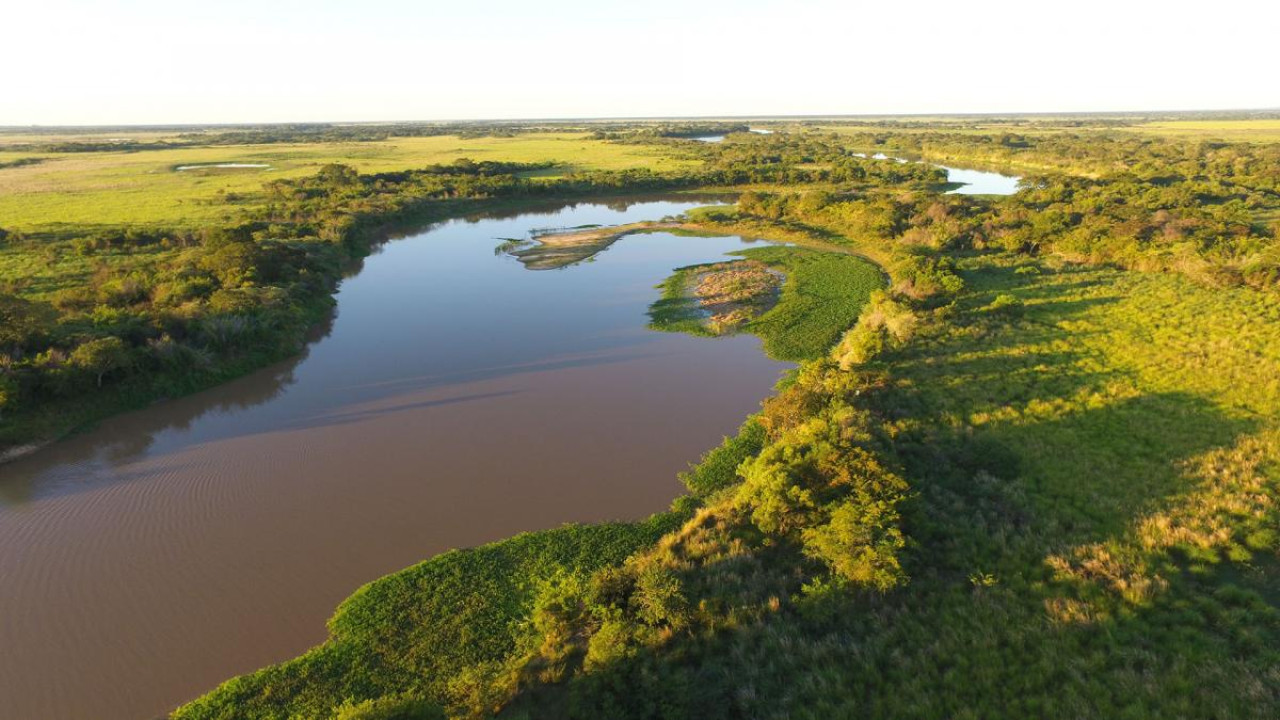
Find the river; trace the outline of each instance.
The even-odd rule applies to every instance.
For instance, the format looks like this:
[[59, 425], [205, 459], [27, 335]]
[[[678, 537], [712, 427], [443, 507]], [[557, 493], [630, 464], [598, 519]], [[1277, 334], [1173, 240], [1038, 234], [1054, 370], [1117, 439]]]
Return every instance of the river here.
[[[1011, 195], [1017, 192], [1021, 177], [990, 171], [953, 167], [932, 163], [927, 164], [946, 170], [948, 182], [960, 184], [957, 188], [947, 191], [948, 194], [998, 195]], [[869, 155], [865, 153], [853, 153], [855, 156], [880, 160], [891, 160], [899, 163], [922, 162], [880, 153]]]
[[526, 237], [531, 229], [658, 219], [706, 202], [689, 197], [560, 207], [443, 223], [383, 245], [339, 289], [336, 316], [299, 357], [201, 393], [122, 415], [0, 469], [0, 718], [20, 720], [135, 720], [159, 716], [230, 677], [298, 654], [325, 638], [325, 622], [339, 602], [363, 583], [443, 551], [566, 523], [638, 518], [663, 509], [682, 491], [675, 475], [753, 412], [787, 365], [766, 358], [751, 335], [712, 339], [649, 331], [645, 310], [659, 293], [653, 288], [678, 266], [715, 260], [748, 244], [737, 238], [689, 238], [660, 233], [624, 238], [592, 261], [561, 270], [531, 271], [493, 251], [501, 239]]

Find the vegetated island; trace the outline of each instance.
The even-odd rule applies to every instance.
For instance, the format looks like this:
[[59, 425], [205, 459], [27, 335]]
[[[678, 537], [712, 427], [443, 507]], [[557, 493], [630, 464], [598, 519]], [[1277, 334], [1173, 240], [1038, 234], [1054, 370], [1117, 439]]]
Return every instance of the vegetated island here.
[[681, 267], [659, 287], [663, 297], [650, 307], [651, 328], [665, 330], [679, 330], [696, 334], [722, 335], [735, 333], [751, 321], [772, 309], [778, 303], [785, 274], [758, 260], [744, 259]]

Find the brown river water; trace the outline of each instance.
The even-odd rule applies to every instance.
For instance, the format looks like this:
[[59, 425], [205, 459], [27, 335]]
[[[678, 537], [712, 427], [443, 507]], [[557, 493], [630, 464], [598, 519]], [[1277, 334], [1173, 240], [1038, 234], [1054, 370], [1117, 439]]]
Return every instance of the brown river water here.
[[383, 245], [340, 289], [336, 316], [301, 356], [208, 391], [122, 416], [0, 468], [0, 720], [135, 720], [154, 718], [230, 677], [298, 654], [325, 638], [325, 619], [359, 585], [450, 548], [471, 546], [562, 523], [639, 518], [665, 508], [682, 490], [675, 476], [755, 409], [787, 365], [765, 358], [753, 336], [707, 339], [649, 331], [645, 312], [660, 282], [677, 266], [709, 261], [746, 246], [739, 238], [684, 238], [661, 234], [626, 237], [593, 261], [560, 270], [533, 272], [493, 251], [500, 238], [524, 237], [532, 228], [659, 219], [701, 202], [648, 199], [621, 204], [583, 204], [498, 217], [451, 221]]

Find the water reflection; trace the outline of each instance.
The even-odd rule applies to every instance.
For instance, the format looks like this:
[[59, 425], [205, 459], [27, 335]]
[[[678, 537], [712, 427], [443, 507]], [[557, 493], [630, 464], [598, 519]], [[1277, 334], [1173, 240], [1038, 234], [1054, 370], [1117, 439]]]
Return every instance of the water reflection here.
[[994, 172], [950, 167], [938, 165], [948, 171], [948, 181], [954, 183], [962, 183], [961, 187], [950, 190], [947, 194], [998, 195], [1012, 195], [1018, 191], [1021, 177]]
[[[73, 436], [30, 456], [0, 467], [0, 506], [19, 504], [63, 494], [95, 489], [106, 483], [126, 482], [139, 476], [123, 468], [154, 450], [157, 438], [169, 434], [176, 440], [165, 448], [170, 452], [192, 441], [190, 434], [194, 424], [211, 414], [233, 414], [276, 399], [294, 381], [294, 369], [308, 357], [305, 349], [300, 355], [207, 391], [161, 403], [143, 411], [124, 414], [104, 421], [91, 430]], [[328, 336], [333, 320], [331, 316], [318, 327], [313, 343]], [[201, 434], [199, 442], [209, 441], [213, 435]]]

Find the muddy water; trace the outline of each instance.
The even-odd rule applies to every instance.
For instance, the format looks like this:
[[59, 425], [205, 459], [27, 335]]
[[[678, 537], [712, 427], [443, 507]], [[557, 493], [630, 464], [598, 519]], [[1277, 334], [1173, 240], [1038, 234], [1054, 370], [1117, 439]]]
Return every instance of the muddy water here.
[[492, 251], [501, 238], [523, 237], [531, 228], [658, 219], [698, 203], [650, 201], [626, 206], [587, 205], [513, 217], [451, 222], [385, 245], [340, 290], [337, 318], [301, 357], [212, 390], [113, 419], [102, 427], [0, 468], [0, 718], [127, 720], [155, 717], [231, 676], [292, 656], [325, 638], [324, 622], [338, 603], [360, 584], [449, 548], [469, 546], [560, 523], [639, 517], [663, 509], [680, 490], [675, 475], [759, 405], [784, 366], [764, 357], [752, 336], [713, 340], [647, 331], [645, 309], [672, 267], [716, 259], [744, 243], [734, 238], [682, 238], [661, 234], [625, 238], [591, 262], [562, 270], [533, 272]]

